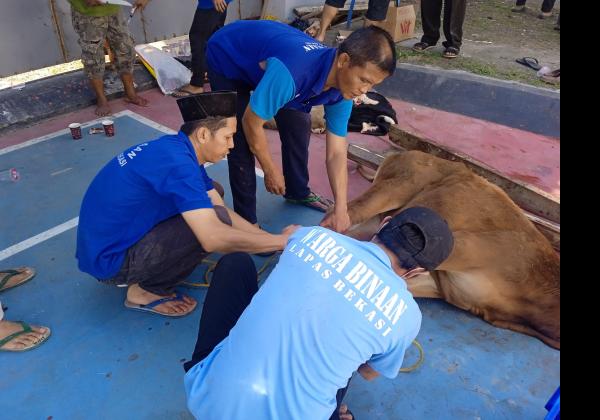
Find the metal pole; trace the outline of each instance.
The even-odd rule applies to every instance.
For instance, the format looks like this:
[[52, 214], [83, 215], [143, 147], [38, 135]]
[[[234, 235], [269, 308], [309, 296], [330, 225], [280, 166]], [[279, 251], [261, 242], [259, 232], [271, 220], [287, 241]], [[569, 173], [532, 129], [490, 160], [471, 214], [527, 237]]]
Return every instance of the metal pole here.
[[351, 27], [353, 12], [355, 5], [355, 0], [352, 0], [351, 3], [348, 13], [348, 16], [346, 25], [347, 29], [350, 29]]
[[55, 0], [49, 0], [49, 4], [53, 23], [55, 31], [58, 37], [59, 42], [59, 46], [61, 51], [64, 63], [68, 62], [68, 56], [66, 48], [64, 41], [62, 29], [59, 22]]

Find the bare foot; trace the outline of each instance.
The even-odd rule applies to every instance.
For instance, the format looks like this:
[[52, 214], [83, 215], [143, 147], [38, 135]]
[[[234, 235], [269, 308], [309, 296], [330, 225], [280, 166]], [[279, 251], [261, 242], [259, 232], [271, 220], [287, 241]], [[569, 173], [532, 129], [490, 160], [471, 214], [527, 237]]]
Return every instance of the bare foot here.
[[[6, 351], [18, 351], [34, 347], [49, 337], [50, 330], [45, 327], [31, 326], [32, 331], [18, 336], [11, 340], [3, 346], [0, 349]], [[0, 321], [0, 340], [1, 340], [13, 334], [23, 331], [23, 327], [20, 323], [3, 320], [4, 321]]]
[[[182, 301], [175, 301], [163, 303], [154, 307], [153, 309], [160, 313], [169, 315], [189, 313], [194, 310], [197, 304], [196, 300], [188, 296], [184, 296]], [[127, 296], [127, 300], [131, 303], [138, 305], [146, 305], [157, 300], [175, 296], [175, 294], [164, 296], [157, 295], [146, 291], [137, 284], [133, 284], [128, 289]]]
[[133, 96], [124, 98], [125, 102], [133, 104], [139, 106], [143, 107], [147, 107], [148, 105], [148, 100], [138, 95]]
[[97, 106], [95, 112], [96, 115], [102, 117], [112, 114], [112, 112], [109, 106], [107, 101], [98, 101]]
[[35, 270], [31, 268], [27, 267], [22, 267], [13, 270], [19, 273], [14, 275], [12, 270], [8, 271], [4, 270], [0, 270], [0, 284], [4, 279], [8, 278], [8, 280], [0, 289], [0, 291], [7, 290], [20, 284], [31, 278], [35, 275]]

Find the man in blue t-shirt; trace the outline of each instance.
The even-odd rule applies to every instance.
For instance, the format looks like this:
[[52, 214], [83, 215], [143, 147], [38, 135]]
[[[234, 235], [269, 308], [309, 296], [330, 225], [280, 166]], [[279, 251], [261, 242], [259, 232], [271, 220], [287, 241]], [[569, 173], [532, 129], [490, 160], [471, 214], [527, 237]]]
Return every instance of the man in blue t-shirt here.
[[191, 63], [192, 77], [189, 84], [182, 87], [177, 91], [173, 93], [173, 96], [179, 98], [204, 92], [204, 84], [206, 75], [208, 70], [206, 64], [205, 53], [207, 42], [212, 34], [224, 26], [227, 15], [228, 4], [234, 0], [198, 0], [198, 5], [194, 17], [192, 25], [189, 31], [189, 38], [191, 50]]
[[[235, 146], [228, 159], [230, 182], [233, 194], [235, 211], [251, 223], [256, 223], [256, 179], [245, 175], [254, 171], [255, 155], [265, 174], [265, 186], [269, 192], [283, 196], [290, 201], [329, 212], [321, 224], [342, 233], [351, 226], [347, 211], [347, 127], [352, 108], [352, 99], [365, 93], [394, 72], [396, 64], [395, 46], [389, 34], [380, 28], [370, 27], [356, 31], [337, 49], [327, 47], [302, 32], [287, 25], [270, 21], [237, 21], [219, 30], [209, 39], [206, 54], [212, 90], [236, 90], [238, 94], [238, 130], [234, 140]], [[310, 109], [318, 105], [324, 105], [327, 125], [325, 162], [336, 205], [314, 193], [309, 189], [308, 150], [311, 131]], [[274, 162], [268, 147], [264, 123], [274, 117], [276, 121], [282, 144], [283, 173]]]
[[185, 364], [185, 385], [189, 409], [196, 418], [204, 420], [281, 419], [300, 419], [323, 420], [342, 416], [338, 410], [350, 378], [356, 369], [367, 381], [382, 375], [391, 378], [397, 377], [405, 352], [420, 330], [421, 313], [406, 285], [409, 279], [434, 269], [450, 255], [453, 247], [453, 236], [446, 222], [436, 213], [428, 208], [414, 207], [384, 219], [376, 236], [369, 242], [362, 242], [321, 227], [301, 228], [291, 236], [278, 264], [263, 286], [258, 291], [256, 270], [248, 255], [239, 253], [223, 257], [217, 265], [204, 305], [196, 346], [191, 361]]
[[111, 160], [97, 175], [86, 192], [80, 211], [76, 256], [81, 270], [92, 275], [103, 283], [128, 287], [125, 307], [170, 316], [184, 316], [193, 311], [198, 303], [190, 297], [175, 293], [175, 286], [185, 280], [208, 252], [226, 252], [241, 251], [253, 253], [268, 252], [282, 249], [293, 229], [288, 227], [279, 235], [272, 235], [261, 230], [226, 208], [204, 168], [204, 163], [221, 161], [233, 146], [233, 136], [236, 130], [236, 92], [218, 92], [187, 97], [177, 100], [185, 122], [178, 134], [170, 135], [132, 147]]

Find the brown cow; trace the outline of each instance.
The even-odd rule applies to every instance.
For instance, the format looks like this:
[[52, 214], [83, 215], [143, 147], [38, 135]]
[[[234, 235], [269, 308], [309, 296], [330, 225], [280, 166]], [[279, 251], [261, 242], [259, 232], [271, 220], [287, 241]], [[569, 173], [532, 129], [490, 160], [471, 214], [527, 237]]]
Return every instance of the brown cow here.
[[443, 298], [448, 302], [481, 317], [497, 327], [506, 328], [536, 337], [554, 348], [560, 349], [560, 259], [549, 242], [524, 215], [503, 190], [470, 171], [464, 164], [447, 161], [421, 152], [412, 151], [388, 156], [379, 169], [372, 186], [361, 196], [349, 203], [349, 213], [354, 227], [348, 234], [360, 238], [366, 238], [373, 235], [378, 224], [383, 217], [395, 214], [406, 208], [417, 206], [429, 207], [442, 215], [447, 221], [455, 236], [455, 247], [449, 258], [434, 273], [408, 280], [409, 289], [415, 297]]

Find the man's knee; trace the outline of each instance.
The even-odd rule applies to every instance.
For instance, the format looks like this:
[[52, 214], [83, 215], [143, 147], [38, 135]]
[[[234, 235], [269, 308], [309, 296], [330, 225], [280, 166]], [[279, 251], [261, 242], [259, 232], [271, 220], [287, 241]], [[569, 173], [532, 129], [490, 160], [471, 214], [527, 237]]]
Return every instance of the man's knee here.
[[213, 281], [220, 279], [225, 281], [230, 286], [233, 279], [241, 286], [240, 291], [244, 290], [251, 295], [255, 293], [258, 288], [258, 277], [256, 267], [250, 255], [242, 252], [238, 252], [225, 255], [218, 262], [214, 272]]
[[217, 267], [223, 269], [235, 269], [244, 272], [248, 271], [252, 272], [256, 272], [256, 267], [250, 255], [246, 253], [242, 252], [237, 252], [223, 256], [219, 261]]

